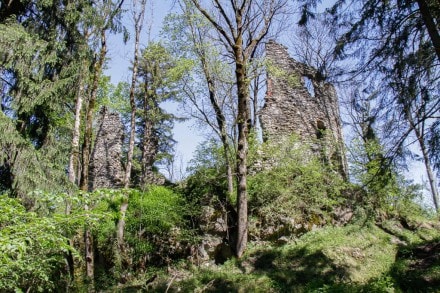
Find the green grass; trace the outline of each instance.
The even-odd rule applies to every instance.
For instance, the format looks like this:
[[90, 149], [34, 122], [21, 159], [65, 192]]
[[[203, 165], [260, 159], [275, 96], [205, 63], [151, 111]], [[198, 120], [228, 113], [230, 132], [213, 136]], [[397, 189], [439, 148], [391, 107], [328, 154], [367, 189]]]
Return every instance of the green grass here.
[[163, 275], [150, 287], [148, 291], [163, 292], [202, 292], [402, 292], [438, 292], [440, 288], [440, 231], [434, 229], [416, 230], [412, 231], [404, 228], [396, 221], [384, 222], [385, 228], [381, 228], [371, 223], [348, 225], [344, 227], [328, 227], [308, 233], [296, 241], [282, 246], [272, 246], [268, 244], [251, 243], [245, 255], [239, 260], [233, 259], [220, 266], [198, 267], [187, 265], [175, 270], [182, 275], [177, 278], [173, 274]]

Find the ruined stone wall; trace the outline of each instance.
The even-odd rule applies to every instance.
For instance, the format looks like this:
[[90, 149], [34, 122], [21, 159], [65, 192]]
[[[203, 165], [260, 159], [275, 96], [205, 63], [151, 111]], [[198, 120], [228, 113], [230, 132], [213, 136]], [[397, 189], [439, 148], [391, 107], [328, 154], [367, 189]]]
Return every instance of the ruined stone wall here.
[[122, 161], [122, 149], [124, 137], [123, 126], [118, 113], [111, 113], [104, 107], [100, 110], [100, 115], [98, 121], [98, 129], [92, 154], [89, 178], [89, 190], [94, 190], [98, 188], [114, 188], [123, 187], [123, 182], [125, 173]]
[[285, 47], [270, 40], [266, 45], [266, 56], [268, 61], [267, 78], [267, 91], [265, 99], [265, 104], [260, 114], [260, 119], [262, 127], [264, 141], [278, 141], [283, 137], [287, 137], [293, 134], [297, 134], [300, 140], [309, 143], [312, 151], [325, 159], [328, 163], [333, 165], [345, 178], [347, 169], [346, 159], [343, 150], [343, 142], [338, 101], [334, 86], [324, 81], [317, 70], [299, 62], [290, 57]]

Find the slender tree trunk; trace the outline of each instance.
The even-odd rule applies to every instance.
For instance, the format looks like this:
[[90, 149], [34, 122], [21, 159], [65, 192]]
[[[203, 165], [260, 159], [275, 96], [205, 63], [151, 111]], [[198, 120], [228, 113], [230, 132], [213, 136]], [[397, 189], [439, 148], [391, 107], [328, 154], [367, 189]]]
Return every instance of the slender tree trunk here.
[[150, 107], [149, 100], [154, 98], [148, 95], [146, 88], [146, 93], [144, 97], [144, 124], [142, 144], [141, 172], [141, 185], [144, 189], [147, 185], [152, 183], [153, 176], [153, 172], [152, 168], [157, 151], [157, 139], [153, 131], [154, 123], [151, 118], [155, 116], [155, 107]]
[[410, 120], [411, 127], [413, 128], [420, 146], [424, 162], [428, 177], [428, 180], [430, 185], [431, 193], [435, 209], [438, 213], [440, 211], [439, 206], [439, 192], [438, 190], [435, 176], [432, 170], [432, 168], [430, 164], [428, 152], [426, 148], [425, 142], [423, 138], [423, 135], [415, 125]]
[[237, 236], [235, 248], [237, 257], [241, 257], [243, 254], [247, 246], [248, 236], [248, 224], [247, 189], [247, 166], [248, 144], [250, 112], [250, 101], [248, 85], [246, 74], [245, 60], [243, 60], [242, 43], [241, 37], [239, 37], [234, 48], [234, 52], [236, 59], [236, 69], [235, 71], [237, 83], [238, 103], [237, 123], [238, 129], [237, 171], [237, 211], [238, 215], [237, 232]]
[[[140, 36], [142, 29], [146, 0], [141, 0], [141, 8], [138, 15], [134, 15], [135, 27], [135, 42], [133, 66], [132, 77], [130, 91], [130, 101], [131, 111], [130, 130], [129, 147], [128, 149], [126, 171], [124, 181], [124, 188], [128, 188], [130, 186], [132, 165], [135, 139], [136, 119], [136, 114], [135, 91], [138, 72], [139, 54]], [[120, 206], [120, 218], [117, 225], [117, 240], [120, 249], [122, 253], [124, 249], [124, 240], [125, 218], [126, 212], [128, 208], [128, 195]]]
[[[72, 136], [71, 149], [68, 171], [69, 175], [69, 181], [74, 184], [78, 184], [76, 177], [77, 172], [79, 163], [79, 142], [80, 132], [81, 112], [83, 101], [84, 87], [83, 82], [84, 62], [80, 70], [75, 110], [74, 127]], [[66, 256], [66, 259], [70, 277], [73, 282], [74, 279], [74, 265], [73, 256], [71, 251], [69, 251]], [[67, 199], [66, 202], [65, 214], [68, 215], [71, 213], [71, 204], [69, 199]], [[68, 239], [68, 244], [73, 248], [73, 239]]]
[[74, 184], [78, 184], [76, 177], [79, 163], [79, 144], [80, 134], [81, 112], [83, 103], [84, 87], [84, 71], [86, 65], [84, 61], [81, 66], [79, 75], [77, 95], [76, 99], [75, 110], [74, 127], [72, 135], [71, 150], [69, 161], [68, 173], [69, 175], [69, 181]]
[[[85, 257], [86, 267], [86, 274], [87, 278], [90, 283], [90, 288], [93, 292], [94, 288], [94, 254], [93, 237], [90, 230], [87, 227], [84, 233]], [[88, 211], [88, 206], [86, 205], [84, 210]]]
[[216, 97], [216, 90], [214, 81], [209, 71], [207, 62], [205, 56], [205, 52], [203, 51], [199, 53], [204, 73], [208, 87], [209, 95], [210, 102], [213, 108], [215, 113], [221, 141], [223, 146], [224, 156], [227, 171], [228, 193], [230, 195], [232, 195], [234, 191], [233, 184], [233, 180], [231, 162], [229, 154], [229, 145], [227, 135], [226, 123], [226, 119]]
[[256, 127], [257, 120], [258, 116], [258, 100], [259, 84], [259, 80], [260, 76], [257, 74], [253, 80], [254, 81], [253, 92], [253, 99], [252, 101], [253, 111], [252, 128]]
[[[131, 120], [130, 125], [130, 132], [129, 147], [127, 157], [127, 163], [125, 176], [124, 187], [127, 188], [129, 187], [131, 176], [131, 172], [134, 149], [135, 136], [136, 114], [135, 93], [137, 77], [138, 73], [139, 55], [140, 35], [142, 31], [146, 0], [141, 0], [141, 7], [138, 15], [134, 15], [135, 29], [135, 42], [133, 66], [132, 77], [130, 91]], [[137, 4], [136, 0], [134, 3]]]
[[[86, 114], [84, 141], [83, 146], [82, 167], [82, 171], [80, 183], [80, 189], [84, 191], [88, 191], [89, 181], [89, 168], [91, 149], [93, 132], [93, 115], [95, 107], [100, 78], [107, 51], [106, 44], [106, 33], [104, 29], [101, 32], [101, 47], [99, 56], [94, 65], [94, 70], [93, 81]], [[87, 227], [86, 229], [84, 237], [86, 257], [86, 276], [90, 281], [92, 290], [94, 290], [94, 258], [93, 237], [89, 229]], [[84, 209], [88, 210], [87, 205]]]
[[431, 40], [435, 49], [436, 54], [439, 61], [440, 61], [440, 36], [438, 28], [438, 23], [436, 24], [431, 13], [430, 8], [426, 0], [417, 0], [417, 1], [422, 18]]
[[94, 64], [94, 70], [92, 86], [91, 92], [89, 98], [87, 110], [86, 115], [84, 140], [83, 145], [82, 167], [82, 171], [80, 183], [80, 189], [84, 191], [88, 191], [89, 181], [89, 169], [91, 149], [92, 144], [93, 130], [93, 113], [94, 113], [99, 83], [103, 66], [107, 52], [106, 41], [106, 34], [105, 30], [101, 30], [101, 46], [100, 53], [97, 59]]

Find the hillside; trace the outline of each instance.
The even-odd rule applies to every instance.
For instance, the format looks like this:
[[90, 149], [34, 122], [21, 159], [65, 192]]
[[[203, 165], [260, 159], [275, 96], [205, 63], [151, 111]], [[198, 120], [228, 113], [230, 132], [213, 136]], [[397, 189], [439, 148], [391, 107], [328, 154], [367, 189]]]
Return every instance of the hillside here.
[[[188, 263], [181, 263], [164, 271], [147, 273], [145, 277], [136, 281], [137, 285], [116, 286], [107, 291], [130, 292], [145, 290], [153, 292], [321, 292], [437, 292], [440, 288], [440, 227], [438, 222], [408, 223], [403, 224], [396, 220], [386, 220], [379, 226], [370, 222], [350, 224], [343, 227], [325, 227], [308, 233], [296, 240], [276, 246], [272, 243], [252, 243], [248, 251], [241, 260], [228, 260], [223, 266], [210, 263], [200, 266]], [[153, 275], [158, 277], [152, 281], [148, 281]]]

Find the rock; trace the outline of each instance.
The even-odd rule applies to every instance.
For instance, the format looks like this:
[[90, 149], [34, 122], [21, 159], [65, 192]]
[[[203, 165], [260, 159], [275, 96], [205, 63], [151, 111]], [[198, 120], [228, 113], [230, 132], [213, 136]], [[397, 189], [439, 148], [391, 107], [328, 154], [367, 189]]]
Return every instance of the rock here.
[[334, 224], [337, 225], [344, 225], [348, 223], [353, 217], [354, 214], [352, 209], [351, 208], [337, 207], [333, 210], [333, 214]]
[[406, 246], [408, 245], [405, 241], [401, 240], [397, 237], [396, 236], [392, 236], [390, 240], [391, 243], [397, 245]]
[[279, 238], [278, 237], [277, 244], [282, 245], [288, 244], [289, 242], [289, 238], [285, 236], [283, 236]]

